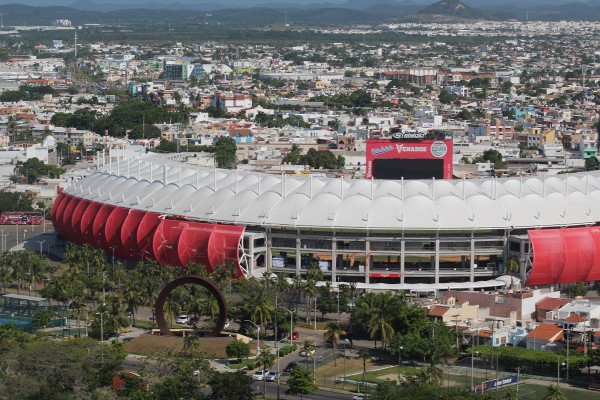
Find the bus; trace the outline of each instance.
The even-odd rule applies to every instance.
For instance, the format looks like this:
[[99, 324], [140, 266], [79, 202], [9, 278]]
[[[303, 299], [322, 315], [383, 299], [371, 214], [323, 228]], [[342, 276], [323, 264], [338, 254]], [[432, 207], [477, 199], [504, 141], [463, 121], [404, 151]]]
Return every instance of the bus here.
[[0, 213], [0, 225], [41, 225], [43, 220], [42, 212], [27, 211], [27, 212], [12, 211], [10, 212], [6, 212]]

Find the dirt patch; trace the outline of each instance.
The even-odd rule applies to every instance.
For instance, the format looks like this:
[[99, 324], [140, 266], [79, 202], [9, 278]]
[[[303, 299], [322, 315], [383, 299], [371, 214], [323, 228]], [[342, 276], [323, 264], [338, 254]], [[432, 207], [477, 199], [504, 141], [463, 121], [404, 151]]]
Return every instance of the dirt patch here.
[[[176, 336], [165, 336], [146, 334], [142, 334], [124, 345], [125, 350], [130, 353], [151, 356], [155, 354], [162, 349], [167, 349], [182, 350], [184, 339]], [[204, 338], [199, 338], [199, 347], [216, 358], [226, 358], [225, 347], [234, 339], [230, 337], [208, 337]]]
[[[397, 374], [385, 374], [387, 375], [378, 376], [378, 380], [379, 379], [386, 381], [384, 380], [398, 380], [399, 375]], [[403, 377], [402, 375], [401, 377]]]

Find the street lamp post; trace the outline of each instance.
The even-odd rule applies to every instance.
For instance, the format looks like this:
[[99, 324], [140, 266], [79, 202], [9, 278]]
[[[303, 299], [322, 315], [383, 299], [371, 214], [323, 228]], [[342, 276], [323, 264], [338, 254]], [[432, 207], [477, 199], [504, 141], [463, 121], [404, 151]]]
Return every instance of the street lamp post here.
[[275, 296], [275, 345], [277, 361], [277, 400], [281, 399], [280, 398], [280, 361], [278, 345], [279, 341], [278, 330], [277, 318], [278, 300], [277, 296]]
[[474, 357], [480, 353], [476, 351], [474, 353], [472, 350], [471, 359], [471, 391], [474, 391]]
[[398, 349], [398, 383], [400, 382], [401, 372], [401, 351], [403, 350], [403, 346], [399, 346]]
[[[5, 234], [4, 233], [5, 229], [0, 229], [0, 230], [2, 237], [1, 247], [3, 252], [7, 251], [6, 250], [6, 247], [4, 243], [5, 239], [4, 241]], [[6, 235], [8, 235], [7, 233]]]
[[95, 313], [100, 315], [100, 320], [101, 324], [100, 328], [101, 332], [101, 364], [103, 364], [103, 358], [104, 340], [103, 319], [103, 315], [108, 311], [104, 311]]
[[557, 384], [560, 385], [560, 370], [561, 366], [565, 366], [565, 365], [564, 361], [562, 364], [560, 361], [560, 357], [557, 357]]
[[344, 355], [343, 360], [343, 374], [344, 372], [343, 381], [343, 389], [345, 389], [346, 373], [346, 342], [345, 340], [342, 342], [343, 346]]
[[115, 264], [115, 249], [118, 247], [116, 246], [111, 246], [110, 248], [112, 251], [112, 257], [111, 266], [114, 274]]
[[519, 396], [519, 388], [520, 376], [521, 366], [517, 367], [517, 374], [516, 391], [516, 397], [518, 400]]
[[339, 325], [340, 321], [340, 292], [339, 277], [337, 277], [337, 322]]
[[250, 320], [246, 320], [244, 321], [249, 322], [253, 325], [254, 325], [257, 330], [257, 354], [256, 352], [257, 358], [260, 354], [260, 325], [258, 325], [252, 321]]
[[38, 244], [39, 242], [40, 248], [40, 256], [43, 252], [43, 244], [47, 241], [45, 240], [41, 241], [37, 241]]
[[290, 336], [289, 334], [290, 341], [290, 345], [293, 346], [293, 312], [290, 310], [282, 306], [278, 306], [281, 308], [289, 312], [290, 314]]

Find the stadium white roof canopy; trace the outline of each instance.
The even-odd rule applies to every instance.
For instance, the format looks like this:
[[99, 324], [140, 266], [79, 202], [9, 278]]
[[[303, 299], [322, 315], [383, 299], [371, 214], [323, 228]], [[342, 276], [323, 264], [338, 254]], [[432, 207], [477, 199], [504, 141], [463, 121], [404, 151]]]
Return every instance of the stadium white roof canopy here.
[[175, 215], [195, 220], [235, 224], [319, 229], [384, 231], [419, 230], [476, 230], [547, 227], [594, 224], [600, 219], [600, 172], [577, 173], [554, 176], [540, 176], [516, 178], [457, 180], [356, 180], [278, 175], [215, 169], [198, 168], [185, 164], [150, 157], [112, 164], [70, 185], [65, 192], [74, 196], [111, 205], [170, 215]]

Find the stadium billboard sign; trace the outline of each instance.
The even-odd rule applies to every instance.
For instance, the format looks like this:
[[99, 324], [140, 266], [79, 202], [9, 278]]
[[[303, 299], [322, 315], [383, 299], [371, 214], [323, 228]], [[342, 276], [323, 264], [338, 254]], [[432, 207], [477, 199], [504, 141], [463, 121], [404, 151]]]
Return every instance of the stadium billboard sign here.
[[[399, 179], [403, 177], [407, 179], [421, 179], [434, 178], [451, 179], [453, 171], [452, 166], [452, 140], [416, 140], [412, 136], [409, 140], [400, 140], [396, 138], [372, 139], [367, 140], [366, 169], [366, 178]], [[427, 160], [439, 160], [440, 162], [427, 163]], [[393, 160], [405, 160], [404, 161], [394, 162]], [[383, 162], [377, 160], [392, 160]]]

